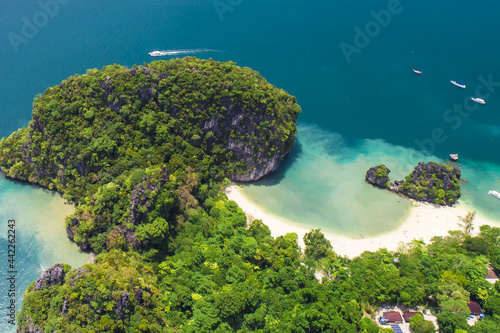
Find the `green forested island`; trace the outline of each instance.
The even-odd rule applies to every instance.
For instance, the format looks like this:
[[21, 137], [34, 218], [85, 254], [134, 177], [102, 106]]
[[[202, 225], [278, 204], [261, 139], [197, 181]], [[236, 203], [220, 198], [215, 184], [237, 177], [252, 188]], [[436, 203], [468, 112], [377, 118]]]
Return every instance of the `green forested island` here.
[[[275, 170], [294, 143], [299, 107], [294, 97], [268, 83], [255, 71], [229, 63], [201, 60], [189, 57], [128, 68], [116, 65], [69, 78], [35, 98], [31, 123], [0, 142], [0, 168], [7, 176], [54, 189], [76, 205], [76, 212], [67, 218], [67, 233], [82, 249], [96, 253], [95, 263], [75, 269], [61, 263], [50, 268], [28, 288], [18, 320], [18, 332], [321, 332], [374, 333], [392, 331], [378, 326], [370, 319], [381, 305], [398, 303], [410, 307], [422, 306], [436, 312], [441, 332], [500, 333], [500, 283], [492, 284], [484, 279], [489, 265], [500, 268], [500, 228], [482, 226], [480, 236], [470, 237], [470, 228], [452, 232], [446, 237], [436, 237], [427, 245], [420, 241], [409, 242], [396, 253], [382, 249], [350, 259], [336, 255], [320, 230], [313, 230], [304, 236], [305, 250], [300, 250], [296, 233], [273, 238], [268, 227], [258, 220], [248, 221], [243, 211], [221, 191], [230, 180], [247, 181], [258, 179]], [[484, 308], [486, 317], [470, 328], [466, 323], [467, 303], [471, 298]], [[430, 332], [429, 322], [414, 324], [415, 332]]]
[[63, 193], [65, 198], [77, 204], [76, 213], [68, 221], [68, 235], [83, 249], [99, 253], [113, 249], [150, 251], [150, 255], [169, 250], [169, 243], [179, 227], [189, 218], [188, 213], [219, 192], [219, 185], [225, 178], [241, 181], [256, 180], [274, 170], [293, 146], [296, 132], [296, 121], [300, 108], [293, 96], [272, 86], [255, 71], [226, 63], [188, 58], [157, 62], [129, 69], [116, 65], [88, 71], [86, 75], [71, 77], [36, 98], [33, 107], [33, 119], [27, 128], [22, 128], [0, 143], [0, 168], [6, 176], [31, 182]]

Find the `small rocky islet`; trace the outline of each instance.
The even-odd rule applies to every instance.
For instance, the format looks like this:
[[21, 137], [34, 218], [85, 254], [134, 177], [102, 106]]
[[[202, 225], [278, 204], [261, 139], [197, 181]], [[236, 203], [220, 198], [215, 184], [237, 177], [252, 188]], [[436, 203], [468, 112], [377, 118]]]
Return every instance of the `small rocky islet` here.
[[453, 167], [443, 163], [431, 162], [425, 163], [420, 161], [412, 172], [406, 176], [404, 180], [397, 180], [391, 182], [389, 176], [390, 170], [383, 164], [371, 168], [366, 172], [365, 179], [367, 183], [377, 187], [387, 189], [392, 192], [399, 194], [405, 197], [421, 201], [446, 206], [452, 206], [461, 197], [460, 185], [461, 169], [458, 167]]

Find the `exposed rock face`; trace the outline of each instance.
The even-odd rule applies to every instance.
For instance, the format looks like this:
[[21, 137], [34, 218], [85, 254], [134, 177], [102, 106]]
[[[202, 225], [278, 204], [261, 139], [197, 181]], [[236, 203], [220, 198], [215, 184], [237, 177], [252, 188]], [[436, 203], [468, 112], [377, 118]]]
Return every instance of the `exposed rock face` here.
[[232, 180], [242, 182], [248, 182], [257, 180], [275, 171], [286, 154], [282, 154], [280, 155], [276, 155], [271, 158], [265, 165], [261, 165], [253, 161], [251, 156], [253, 155], [241, 156], [249, 166], [248, 174], [239, 175], [241, 174], [233, 174], [231, 178]]
[[39, 327], [39, 326], [34, 324], [33, 321], [32, 317], [31, 316], [27, 318], [26, 322], [27, 330], [25, 329], [23, 330], [18, 327], [17, 332], [20, 333], [44, 333], [44, 330]]
[[369, 169], [366, 173], [365, 178], [366, 182], [373, 185], [374, 186], [384, 188], [388, 188], [390, 184], [390, 183], [388, 175], [391, 171], [384, 165], [378, 165], [380, 166], [373, 167]]
[[168, 177], [168, 172], [167, 168], [163, 168], [161, 178], [157, 181], [152, 181], [143, 177], [143, 182], [136, 185], [131, 194], [130, 216], [130, 222], [136, 225], [145, 217], [146, 211], [150, 208], [151, 204], [152, 197], [151, 193], [156, 193], [161, 185], [162, 185], [167, 181]]
[[[50, 332], [76, 332], [81, 327], [83, 331], [92, 332], [116, 332], [137, 331], [137, 318], [144, 318], [149, 322], [154, 321], [154, 325], [146, 325], [143, 320], [141, 324], [144, 332], [158, 332], [158, 325], [167, 327], [167, 319], [164, 312], [157, 311], [163, 307], [161, 297], [162, 293], [158, 291], [157, 287], [159, 283], [152, 266], [142, 262], [140, 255], [134, 252], [112, 251], [97, 257], [95, 264], [68, 271], [65, 277], [60, 264], [50, 269], [37, 281], [37, 285], [44, 284], [43, 288], [39, 287], [34, 291], [33, 284], [24, 296], [22, 310], [17, 315], [18, 332], [31, 332], [35, 333]], [[117, 329], [111, 327], [114, 321]], [[106, 323], [100, 319], [104, 316]], [[64, 269], [69, 269], [65, 264]]]
[[87, 274], [90, 273], [87, 269], [83, 268], [79, 268], [75, 273], [75, 274], [70, 280], [70, 284], [73, 286], [75, 286], [77, 282], [77, 281], [83, 274]]
[[125, 317], [126, 311], [128, 307], [129, 303], [129, 294], [125, 291], [123, 291], [120, 298], [117, 302], [116, 312], [117, 318], [118, 319], [122, 319], [122, 321]]
[[50, 287], [54, 285], [61, 284], [64, 282], [64, 278], [65, 274], [64, 272], [64, 268], [62, 264], [57, 264], [45, 271], [36, 281], [34, 291], [41, 290]]
[[135, 290], [135, 298], [137, 302], [137, 304], [142, 305], [144, 303], [143, 300], [143, 293], [142, 289], [138, 288], [136, 289]]
[[407, 176], [404, 182], [401, 186], [401, 193], [411, 198], [418, 200], [444, 205], [452, 205], [457, 201], [460, 196], [460, 185], [461, 169], [452, 167], [444, 164], [433, 162], [424, 163], [420, 161], [412, 173]]
[[235, 181], [244, 182], [255, 181], [271, 173], [276, 170], [283, 159], [292, 149], [294, 140], [283, 140], [279, 138], [269, 141], [267, 146], [275, 148], [275, 153], [271, 154], [258, 144], [250, 140], [244, 141], [240, 138], [230, 136], [232, 131], [244, 135], [247, 133], [254, 133], [258, 132], [257, 124], [267, 122], [272, 123], [272, 117], [257, 113], [250, 113], [228, 98], [223, 105], [227, 110], [227, 116], [220, 119], [212, 118], [206, 121], [202, 126], [203, 131], [207, 132], [211, 131], [217, 135], [221, 141], [227, 142], [226, 149], [232, 152], [234, 159], [241, 160], [248, 166], [246, 172], [242, 174], [234, 174], [230, 175], [231, 180]]
[[390, 182], [389, 185], [389, 190], [396, 193], [401, 193], [401, 185], [405, 182], [402, 180], [395, 180], [394, 183]]
[[62, 313], [63, 315], [67, 313], [69, 309], [69, 301], [68, 299], [64, 299], [62, 309]]
[[[79, 219], [71, 218], [71, 223], [66, 229], [66, 233], [69, 239], [73, 241], [74, 241], [74, 237], [76, 233], [76, 230], [80, 223], [78, 220]], [[90, 245], [88, 241], [88, 239], [84, 239], [84, 241], [76, 242], [82, 251], [89, 251], [90, 249]]]

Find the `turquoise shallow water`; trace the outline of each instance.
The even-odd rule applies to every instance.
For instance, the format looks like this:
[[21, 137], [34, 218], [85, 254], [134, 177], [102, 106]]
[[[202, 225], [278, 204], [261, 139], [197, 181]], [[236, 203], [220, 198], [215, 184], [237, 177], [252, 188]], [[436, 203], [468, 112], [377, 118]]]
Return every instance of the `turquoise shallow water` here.
[[389, 192], [374, 188], [364, 182], [365, 172], [372, 166], [384, 163], [391, 171], [390, 176], [392, 180], [404, 178], [419, 161], [439, 161], [462, 167], [462, 176], [467, 182], [462, 184], [462, 193], [461, 202], [490, 218], [500, 222], [499, 200], [487, 194], [489, 189], [500, 187], [500, 169], [499, 165], [462, 160], [457, 164], [412, 149], [390, 144], [380, 139], [360, 140], [357, 144], [347, 145], [341, 135], [326, 131], [315, 125], [300, 125], [297, 144], [277, 172], [251, 185], [239, 185], [243, 192], [251, 201], [270, 212], [302, 225], [344, 235], [355, 238], [362, 238], [386, 232], [396, 228], [412, 207], [411, 202]]
[[[354, 236], [372, 234], [395, 225], [407, 212], [409, 203], [366, 186], [361, 180], [368, 166], [384, 162], [393, 170], [393, 178], [402, 177], [418, 160], [443, 159], [450, 153], [459, 153], [467, 184], [463, 187], [463, 201], [471, 204], [484, 214], [499, 219], [498, 200], [486, 194], [489, 189], [500, 189], [500, 94], [499, 29], [500, 4], [497, 0], [469, 1], [401, 0], [399, 6], [393, 7], [390, 22], [377, 29], [374, 16], [387, 9], [390, 1], [347, 0], [306, 2], [298, 0], [253, 1], [203, 0], [151, 0], [146, 2], [137, 0], [56, 0], [52, 1], [4, 0], [0, 5], [0, 138], [29, 123], [33, 97], [71, 75], [114, 63], [130, 66], [156, 60], [147, 53], [154, 50], [192, 50], [184, 54], [225, 61], [230, 60], [257, 70], [272, 83], [296, 96], [303, 109], [298, 121], [303, 125], [295, 151], [280, 171], [257, 185], [246, 188], [244, 193], [268, 210], [312, 226], [319, 226]], [[34, 248], [26, 252], [41, 258], [26, 257], [26, 281], [35, 279], [46, 254], [33, 239]], [[0, 203], [1, 211], [24, 208], [39, 192], [34, 192], [21, 200]], [[471, 106], [464, 103], [477, 92], [489, 94], [486, 105], [467, 111]], [[342, 42], [358, 48], [348, 63], [340, 47]], [[371, 36], [360, 44], [355, 28], [365, 31]], [[468, 87], [462, 90], [450, 84], [450, 79], [464, 82]], [[23, 186], [8, 183], [12, 191], [27, 191]], [[226, 11], [219, 14], [213, 5], [226, 4]], [[423, 70], [424, 76], [414, 75], [412, 68]], [[485, 91], [483, 78], [493, 81]], [[181, 52], [161, 59], [183, 56]], [[43, 8], [45, 3], [52, 3], [52, 9]], [[422, 155], [426, 148], [432, 157]], [[35, 30], [27, 26], [36, 23]]]
[[32, 281], [38, 277], [45, 269], [57, 263], [65, 263], [75, 267], [82, 266], [89, 257], [87, 253], [81, 253], [75, 243], [70, 242], [65, 232], [64, 217], [73, 211], [72, 207], [64, 204], [64, 200], [58, 195], [43, 189], [5, 179], [0, 175], [0, 219], [1, 223], [0, 232], [0, 256], [2, 271], [0, 281], [0, 302], [2, 309], [2, 319], [0, 323], [0, 332], [6, 332], [12, 329], [12, 325], [8, 325], [5, 319], [5, 307], [11, 299], [7, 294], [8, 286], [7, 281], [9, 260], [8, 253], [7, 222], [10, 218], [15, 220], [15, 252], [14, 262], [16, 274], [16, 307], [20, 310], [22, 295], [24, 291]]

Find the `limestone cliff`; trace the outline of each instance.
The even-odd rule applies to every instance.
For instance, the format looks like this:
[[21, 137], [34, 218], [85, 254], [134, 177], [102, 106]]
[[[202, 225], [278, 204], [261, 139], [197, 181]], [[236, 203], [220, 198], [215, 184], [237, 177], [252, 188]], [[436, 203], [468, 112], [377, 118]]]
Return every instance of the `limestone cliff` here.
[[294, 97], [266, 82], [257, 72], [228, 63], [189, 58], [154, 62], [148, 65], [127, 69], [117, 65], [106, 67], [102, 70], [89, 70], [85, 75], [68, 78], [59, 85], [48, 89], [34, 104], [33, 117], [29, 127], [14, 134], [4, 145], [14, 146], [18, 152], [10, 151], [4, 159], [0, 158], [0, 168], [6, 175], [64, 191], [76, 171], [79, 175], [98, 174], [103, 163], [92, 163], [96, 160], [108, 160], [110, 155], [125, 154], [118, 149], [127, 141], [124, 136], [141, 135], [130, 148], [138, 148], [144, 144], [157, 147], [178, 136], [209, 153], [226, 155], [216, 159], [216, 163], [228, 164], [226, 176], [237, 181], [251, 181], [256, 180], [274, 171], [293, 146], [296, 132], [296, 119], [300, 111]]
[[187, 57], [127, 68], [117, 65], [89, 70], [83, 75], [76, 75], [47, 90], [34, 101], [32, 120], [27, 128], [23, 128], [0, 142], [0, 169], [6, 176], [35, 183], [64, 194], [65, 198], [77, 204], [75, 214], [67, 219], [67, 235], [84, 250], [98, 253], [115, 248], [126, 250], [167, 250], [172, 237], [188, 217], [188, 212], [216, 193], [225, 178], [245, 182], [257, 180], [274, 171], [292, 148], [297, 130], [296, 121], [300, 108], [294, 97], [270, 84], [258, 72], [233, 64]]

